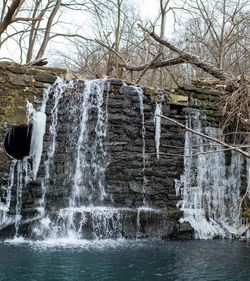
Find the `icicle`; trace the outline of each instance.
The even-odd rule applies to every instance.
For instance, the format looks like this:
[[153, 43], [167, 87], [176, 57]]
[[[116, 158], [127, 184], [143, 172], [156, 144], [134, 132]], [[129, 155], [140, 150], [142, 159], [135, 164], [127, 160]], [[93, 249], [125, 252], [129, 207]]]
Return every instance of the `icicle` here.
[[7, 224], [8, 224], [8, 218], [7, 214], [9, 210], [11, 199], [11, 194], [15, 179], [15, 169], [17, 161], [18, 160], [13, 160], [11, 163], [9, 175], [9, 180], [7, 188], [7, 191], [6, 200], [5, 204], [1, 204], [1, 201], [0, 204], [0, 229]]
[[[223, 152], [207, 154], [201, 154], [215, 149], [215, 148], [214, 143], [186, 131], [185, 140], [185, 155], [200, 153], [197, 157], [184, 157], [184, 172], [181, 178], [180, 182], [176, 182], [176, 190], [181, 193], [182, 199], [178, 204], [184, 212], [184, 217], [182, 221], [189, 221], [195, 230], [197, 238], [206, 239], [216, 236], [227, 237], [232, 234], [236, 235], [239, 224], [239, 207], [240, 197], [239, 190], [241, 183], [240, 169], [241, 161], [240, 153], [231, 152], [231, 162], [230, 166], [226, 167], [225, 160], [225, 156]], [[187, 120], [187, 125], [192, 127], [197, 131], [201, 131], [201, 124], [200, 120], [202, 117], [197, 110], [192, 119]], [[217, 128], [207, 127], [204, 129], [206, 134], [218, 135], [219, 131]], [[220, 150], [223, 148], [217, 145], [216, 150]]]
[[156, 103], [156, 106], [154, 116], [155, 133], [155, 143], [156, 149], [157, 159], [159, 159], [159, 149], [160, 145], [161, 129], [161, 118], [156, 115], [162, 115], [162, 107], [161, 103]]
[[15, 226], [15, 237], [17, 237], [21, 219], [21, 215], [22, 199], [23, 180], [23, 164], [22, 160], [18, 160], [17, 165], [17, 174], [16, 193], [16, 207]]
[[30, 156], [32, 157], [33, 167], [33, 179], [36, 180], [36, 178], [40, 163], [43, 147], [43, 137], [45, 133], [46, 121], [46, 114], [43, 112], [36, 111], [33, 107], [29, 102], [27, 102], [28, 112], [29, 112], [29, 116], [33, 116], [31, 117], [32, 129], [32, 134], [30, 148]]
[[27, 101], [27, 106], [28, 124], [32, 124], [32, 134], [30, 148], [30, 157], [32, 157], [33, 167], [33, 180], [36, 180], [37, 173], [39, 168], [43, 147], [43, 138], [45, 133], [46, 125], [46, 113], [45, 115], [46, 104], [48, 99], [49, 93], [49, 89], [45, 89], [44, 92], [43, 97], [43, 101], [39, 111], [35, 110], [32, 104]]

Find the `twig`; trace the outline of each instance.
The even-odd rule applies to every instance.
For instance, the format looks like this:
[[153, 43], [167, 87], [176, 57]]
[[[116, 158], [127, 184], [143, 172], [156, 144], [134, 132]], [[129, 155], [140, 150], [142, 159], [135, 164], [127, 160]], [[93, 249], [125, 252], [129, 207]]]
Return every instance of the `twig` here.
[[106, 48], [112, 52], [118, 57], [122, 60], [125, 65], [127, 64], [126, 62], [121, 55], [112, 48], [111, 47], [96, 39], [93, 41], [97, 43], [100, 45], [101, 45], [101, 46]]
[[216, 78], [221, 79], [226, 79], [228, 78], [227, 74], [223, 71], [212, 65], [204, 61], [197, 56], [195, 56], [179, 49], [168, 42], [169, 41], [164, 40], [153, 32], [152, 32], [146, 28], [139, 24], [137, 25], [145, 32], [149, 34], [149, 36], [162, 45], [165, 46], [172, 51], [178, 54], [188, 63], [190, 63], [202, 69]]
[[231, 149], [232, 150], [236, 151], [240, 153], [245, 156], [245, 157], [250, 158], [250, 154], [242, 150], [237, 147], [232, 146], [226, 143], [215, 138], [209, 136], [200, 132], [198, 132], [186, 126], [175, 120], [165, 116], [157, 114], [156, 116], [160, 117], [169, 121], [192, 133], [200, 136], [215, 142], [220, 144]]
[[[175, 65], [183, 63], [185, 63], [185, 61], [181, 56], [173, 59], [172, 59], [160, 61], [155, 61], [150, 65], [149, 69], [159, 68], [164, 67]], [[120, 66], [125, 68], [126, 70], [135, 71], [142, 71], [148, 64], [141, 65], [135, 66], [131, 66], [121, 63], [119, 63]]]
[[137, 81], [136, 80], [136, 84], [139, 83], [139, 82], [148, 69], [150, 68], [155, 61], [157, 61], [157, 60], [162, 54], [162, 52], [158, 53], [151, 61], [151, 62], [146, 65], [139, 77]]
[[25, 66], [42, 66], [48, 64], [47, 58], [41, 58], [37, 59], [28, 63], [25, 64]]

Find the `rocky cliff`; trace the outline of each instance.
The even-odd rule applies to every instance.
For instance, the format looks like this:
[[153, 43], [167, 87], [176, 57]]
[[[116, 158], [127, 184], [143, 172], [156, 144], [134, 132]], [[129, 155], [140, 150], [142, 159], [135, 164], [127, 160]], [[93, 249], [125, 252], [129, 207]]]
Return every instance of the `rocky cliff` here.
[[[107, 136], [104, 143], [107, 154], [105, 176], [106, 192], [110, 195], [102, 202], [106, 206], [111, 206], [117, 208], [129, 208], [130, 217], [123, 215], [123, 231], [125, 237], [136, 237], [138, 230], [135, 226], [139, 217], [141, 221], [139, 232], [146, 236], [154, 236], [168, 238], [193, 238], [193, 228], [186, 222], [179, 223], [182, 212], [176, 205], [181, 198], [176, 195], [175, 184], [183, 173], [184, 165], [183, 157], [184, 151], [185, 132], [178, 126], [165, 120], [161, 120], [160, 156], [157, 156], [155, 136], [155, 114], [157, 103], [161, 101], [162, 114], [171, 117], [184, 125], [189, 111], [193, 109], [202, 109], [205, 114], [203, 125], [219, 126], [219, 119], [214, 104], [221, 92], [206, 84], [187, 85], [175, 90], [167, 89], [157, 90], [142, 86], [143, 116], [143, 122], [140, 102], [135, 88], [120, 80], [111, 78], [106, 81], [104, 93], [107, 101], [108, 124], [107, 131]], [[43, 89], [53, 84], [58, 76], [70, 78], [66, 70], [41, 67], [26, 67], [9, 63], [0, 63], [0, 70], [0, 194], [1, 202], [5, 203], [9, 181], [9, 173], [11, 160], [4, 151], [3, 142], [7, 133], [14, 126], [27, 126], [27, 115], [26, 108], [27, 100], [33, 104], [35, 108], [41, 105]], [[69, 144], [69, 138], [65, 138], [69, 126], [73, 126], [74, 121], [69, 109], [71, 103], [85, 87], [84, 81], [77, 80], [74, 85], [64, 91], [58, 105], [58, 119], [56, 153], [53, 159], [53, 166], [50, 172], [49, 187], [46, 193], [46, 211], [54, 215], [61, 209], [67, 207], [70, 188], [65, 182], [65, 176], [69, 171], [70, 159], [65, 152]], [[45, 174], [45, 163], [48, 153], [48, 149], [51, 132], [49, 130], [52, 120], [54, 87], [50, 91], [46, 108], [47, 122], [43, 145], [43, 152], [40, 166], [36, 180], [29, 182], [22, 192], [22, 225], [19, 231], [27, 236], [31, 236], [28, 222], [36, 220], [39, 215], [38, 207], [43, 193], [41, 185]], [[17, 194], [14, 186], [9, 214], [15, 215], [16, 211]], [[145, 203], [149, 207], [158, 210], [157, 214], [141, 212], [137, 209]], [[9, 226], [1, 231], [3, 237], [14, 235], [14, 226]], [[96, 120], [95, 112], [91, 119]], [[247, 176], [245, 171], [242, 177]], [[242, 192], [245, 188], [243, 183]]]

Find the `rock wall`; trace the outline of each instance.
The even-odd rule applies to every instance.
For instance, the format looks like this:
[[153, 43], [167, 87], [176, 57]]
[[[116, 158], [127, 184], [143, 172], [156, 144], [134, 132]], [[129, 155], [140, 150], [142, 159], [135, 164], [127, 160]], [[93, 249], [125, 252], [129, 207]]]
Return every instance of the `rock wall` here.
[[[184, 132], [180, 127], [162, 119], [161, 124], [161, 131], [160, 158], [156, 158], [154, 116], [156, 101], [163, 100], [162, 105], [162, 113], [184, 124], [186, 115], [191, 108], [202, 108], [207, 114], [204, 124], [215, 126], [219, 126], [219, 120], [213, 104], [220, 94], [218, 90], [207, 89], [198, 85], [192, 86], [188, 85], [176, 90], [163, 90], [157, 91], [147, 87], [143, 87], [143, 96], [145, 127], [145, 169], [142, 156], [142, 129], [139, 100], [136, 91], [118, 79], [108, 79], [105, 94], [108, 98], [108, 130], [106, 144], [108, 158], [106, 170], [106, 190], [110, 195], [103, 204], [108, 206], [136, 208], [142, 205], [144, 195], [141, 189], [144, 180], [145, 199], [148, 206], [162, 210], [172, 225], [172, 230], [159, 236], [167, 238], [191, 238], [193, 234], [192, 230], [187, 223], [181, 224], [177, 222], [183, 213], [175, 206], [178, 200], [175, 190], [175, 179], [179, 179], [183, 171], [183, 157], [175, 155], [184, 155]], [[26, 98], [37, 107], [41, 102], [43, 88], [55, 81], [57, 76], [70, 77], [66, 70], [41, 67], [25, 67], [17, 65], [2, 63], [0, 67], [0, 196], [3, 203], [6, 197], [6, 187], [8, 183], [8, 175], [10, 164], [10, 159], [3, 151], [3, 140], [6, 133], [12, 125], [26, 124]], [[50, 182], [50, 187], [46, 194], [46, 207], [49, 212], [57, 212], [60, 208], [67, 207], [70, 188], [64, 185], [64, 175], [67, 171], [67, 160], [64, 152], [67, 145], [64, 137], [70, 118], [67, 111], [67, 105], [70, 101], [71, 95], [67, 93], [60, 102], [59, 123], [57, 141], [57, 153], [54, 159], [54, 164]], [[37, 208], [42, 195], [41, 180], [44, 176], [45, 172], [44, 162], [46, 157], [49, 134], [48, 128], [51, 121], [51, 103], [49, 98], [46, 110], [47, 118], [47, 127], [44, 139], [44, 147], [41, 164], [39, 170], [37, 180], [28, 184], [27, 188], [23, 190], [22, 209], [21, 213], [24, 221], [37, 215]], [[11, 203], [10, 213], [15, 215], [15, 190], [13, 190], [13, 199]], [[78, 87], [84, 87], [84, 83], [78, 83]], [[50, 97], [54, 96], [52, 90]], [[28, 230], [24, 225], [24, 231]]]
[[0, 186], [4, 183], [2, 182], [9, 170], [10, 159], [4, 154], [3, 143], [4, 137], [12, 125], [26, 125], [27, 123], [26, 108], [27, 100], [32, 103], [36, 107], [40, 104], [43, 94], [43, 89], [47, 87], [49, 84], [53, 84], [57, 77], [57, 76], [68, 77], [70, 74], [64, 69], [41, 67], [27, 67], [12, 63], [0, 62]]

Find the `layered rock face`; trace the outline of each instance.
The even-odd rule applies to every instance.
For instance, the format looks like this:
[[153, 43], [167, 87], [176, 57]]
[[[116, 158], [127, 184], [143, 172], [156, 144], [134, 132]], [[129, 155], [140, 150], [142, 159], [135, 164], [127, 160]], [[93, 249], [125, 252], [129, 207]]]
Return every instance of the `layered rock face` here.
[[0, 62], [0, 186], [4, 184], [2, 181], [5, 176], [9, 171], [10, 158], [8, 158], [4, 152], [3, 145], [4, 137], [11, 128], [13, 126], [27, 126], [27, 109], [26, 111], [27, 100], [31, 102], [35, 107], [39, 106], [43, 97], [43, 89], [49, 85], [54, 83], [58, 75], [64, 77], [69, 75], [66, 70], [62, 69], [41, 67], [25, 67], [17, 64], [4, 62]]
[[[88, 84], [82, 80], [64, 81], [59, 94], [57, 85], [52, 86], [47, 98], [46, 107], [46, 130], [43, 141], [43, 151], [36, 179], [29, 178], [25, 183], [26, 177], [33, 164], [30, 158], [22, 166], [23, 175], [21, 195], [15, 183], [12, 187], [8, 215], [12, 220], [0, 230], [0, 237], [13, 237], [17, 234], [36, 239], [43, 239], [51, 235], [40, 221], [47, 219], [51, 222], [50, 227], [58, 235], [68, 235], [68, 231], [73, 229], [81, 238], [150, 237], [157, 237], [173, 239], [193, 239], [194, 231], [188, 222], [178, 222], [183, 213], [176, 205], [180, 198], [175, 189], [176, 183], [184, 172], [184, 164], [183, 157], [184, 151], [185, 133], [179, 126], [162, 119], [161, 126], [160, 140], [156, 138], [157, 123], [155, 113], [160, 104], [162, 114], [185, 124], [189, 108], [204, 108], [208, 116], [203, 122], [218, 127], [218, 121], [211, 102], [218, 96], [219, 92], [187, 87], [173, 91], [158, 91], [145, 87], [139, 88], [117, 79], [107, 79], [103, 85], [103, 102], [98, 106], [98, 96], [94, 95], [91, 102], [93, 106], [88, 112], [88, 125], [83, 122], [81, 118], [84, 114], [81, 104], [88, 106], [89, 102], [84, 102], [82, 94]], [[7, 64], [1, 66], [1, 76], [3, 80], [0, 108], [1, 126], [0, 139], [2, 146], [0, 168], [0, 197], [3, 206], [8, 200], [8, 190], [11, 185], [11, 175], [15, 178], [19, 172], [10, 167], [15, 165], [3, 151], [4, 137], [12, 125], [26, 125], [26, 99], [38, 108], [42, 103], [42, 89], [53, 84], [57, 76], [69, 76], [62, 70], [39, 67], [30, 68]], [[72, 187], [86, 185], [84, 196], [75, 188], [76, 196], [72, 195]], [[85, 133], [80, 138], [82, 126], [87, 126]], [[86, 144], [76, 147], [86, 136]], [[84, 152], [84, 156], [77, 162], [78, 156]], [[160, 154], [156, 148], [160, 141]], [[82, 205], [91, 209], [78, 209]], [[10, 114], [6, 114], [6, 108], [10, 108]], [[74, 172], [80, 167], [80, 175]], [[84, 170], [88, 175], [84, 181]], [[99, 126], [98, 132], [92, 129]], [[96, 190], [92, 185], [99, 186]], [[96, 134], [101, 141], [97, 141]], [[20, 220], [16, 219], [18, 213]], [[100, 205], [103, 209], [99, 211]]]

